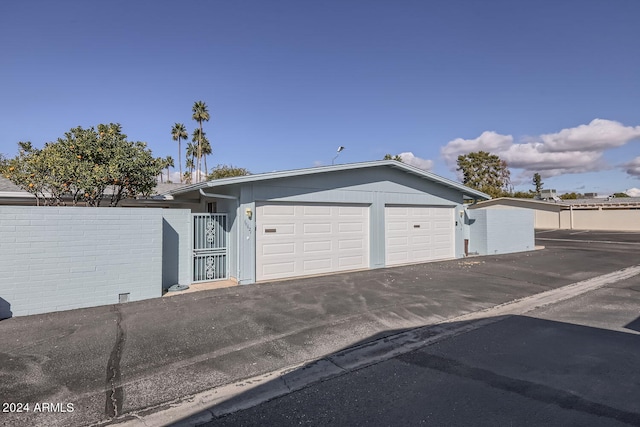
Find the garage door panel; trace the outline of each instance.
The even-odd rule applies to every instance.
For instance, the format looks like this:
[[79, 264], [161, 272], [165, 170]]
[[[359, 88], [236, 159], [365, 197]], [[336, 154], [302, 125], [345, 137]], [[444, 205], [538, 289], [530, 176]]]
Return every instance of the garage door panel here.
[[287, 275], [291, 274], [295, 272], [295, 262], [291, 261], [289, 262], [278, 262], [280, 263], [275, 262], [265, 265], [263, 270], [263, 274], [267, 276], [280, 276]]
[[341, 250], [354, 250], [352, 249], [360, 250], [364, 250], [365, 248], [363, 246], [364, 243], [362, 239], [341, 239], [338, 243], [338, 249]]
[[432, 251], [428, 249], [424, 249], [422, 250], [414, 250], [413, 253], [415, 257], [423, 259], [428, 259], [432, 257]]
[[[258, 229], [263, 231], [256, 236], [256, 280], [264, 280], [327, 273], [343, 270], [369, 268], [369, 215], [367, 206], [316, 204], [286, 205], [287, 209], [274, 209], [274, 205], [262, 205], [258, 204], [256, 208], [256, 223]], [[265, 254], [265, 248], [275, 244], [290, 250], [292, 243], [295, 247], [293, 252], [278, 254], [276, 248], [266, 249], [269, 253]], [[262, 214], [266, 212], [295, 212], [295, 214], [279, 217], [272, 215], [266, 216]], [[277, 231], [270, 233], [263, 232], [268, 227]]]
[[341, 217], [349, 217], [364, 218], [366, 215], [366, 211], [363, 211], [361, 207], [338, 207], [338, 215]]
[[454, 225], [453, 208], [445, 207], [408, 207], [386, 206], [385, 211], [385, 231], [386, 265], [393, 265], [423, 262], [454, 257]]
[[330, 257], [327, 258], [304, 260], [302, 262], [304, 270], [309, 274], [312, 274], [324, 271], [332, 267], [332, 261]]
[[342, 269], [351, 269], [358, 268], [365, 262], [365, 258], [361, 255], [355, 255], [353, 256], [344, 256], [339, 258], [339, 262], [338, 267]]
[[328, 217], [332, 215], [332, 211], [330, 206], [316, 206], [306, 205], [301, 207], [302, 212], [305, 217], [310, 217], [315, 216]]
[[273, 244], [263, 245], [261, 250], [263, 256], [274, 255], [289, 255], [295, 253], [295, 243], [280, 243], [282, 244], [275, 243], [271, 243]]
[[332, 232], [332, 223], [305, 223], [303, 226], [303, 231], [305, 235], [314, 234], [324, 234], [322, 235], [328, 234]]
[[388, 253], [386, 259], [387, 257], [387, 265], [402, 264], [407, 263], [409, 258], [409, 255], [407, 251], [400, 251], [398, 252]]
[[404, 221], [400, 222], [394, 221], [391, 221], [387, 222], [387, 230], [392, 231], [406, 231], [408, 228], [408, 222]]
[[354, 233], [361, 234], [367, 231], [365, 228], [366, 225], [360, 222], [352, 222], [348, 223], [344, 222], [340, 222], [338, 225], [338, 230], [340, 234], [349, 233]]
[[448, 245], [449, 241], [450, 243], [451, 237], [448, 235], [435, 235], [434, 238], [434, 242], [437, 244]]
[[263, 207], [261, 214], [264, 218], [273, 217], [277, 217], [279, 218], [284, 216], [288, 216], [292, 217], [295, 216], [295, 207], [291, 205], [268, 205]]
[[328, 240], [322, 241], [303, 242], [303, 252], [305, 253], [324, 252], [328, 252], [332, 251], [332, 242]]
[[425, 235], [420, 235], [418, 236], [412, 236], [411, 241], [412, 245], [417, 246], [423, 246], [431, 244], [432, 240], [431, 241], [431, 236]]

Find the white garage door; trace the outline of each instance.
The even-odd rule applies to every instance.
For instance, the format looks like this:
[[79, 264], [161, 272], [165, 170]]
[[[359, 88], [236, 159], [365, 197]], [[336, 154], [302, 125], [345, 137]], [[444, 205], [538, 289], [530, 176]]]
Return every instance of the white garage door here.
[[452, 258], [454, 258], [454, 209], [442, 207], [398, 207], [387, 206], [385, 210], [385, 239], [386, 251], [385, 260], [387, 266], [411, 263], [415, 263]]
[[327, 273], [339, 271], [369, 268], [369, 208], [365, 206], [317, 204], [263, 204], [256, 207], [256, 280], [264, 280]]

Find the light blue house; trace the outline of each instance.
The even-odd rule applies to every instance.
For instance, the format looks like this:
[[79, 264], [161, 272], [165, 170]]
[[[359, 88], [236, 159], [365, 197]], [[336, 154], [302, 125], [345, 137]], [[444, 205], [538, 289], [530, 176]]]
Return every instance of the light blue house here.
[[[192, 215], [192, 252], [175, 264], [184, 266], [189, 262], [190, 280], [182, 270], [178, 282], [233, 278], [242, 284], [287, 278], [384, 267], [463, 257], [465, 249], [463, 200], [467, 199], [486, 200], [489, 196], [458, 183], [406, 164], [391, 160], [378, 161], [284, 171], [215, 180], [186, 186], [166, 193], [164, 201], [200, 207]], [[184, 233], [176, 231], [176, 236]]]
[[458, 183], [403, 163], [388, 160], [285, 171], [222, 179], [175, 188], [152, 199], [130, 200], [130, 207], [119, 208], [0, 206], [0, 303], [0, 318], [79, 308], [159, 297], [171, 285], [226, 280], [246, 284], [290, 278], [378, 268], [465, 257], [467, 251], [490, 255], [533, 249], [533, 217], [516, 209], [465, 209], [464, 200], [487, 200], [489, 196]]

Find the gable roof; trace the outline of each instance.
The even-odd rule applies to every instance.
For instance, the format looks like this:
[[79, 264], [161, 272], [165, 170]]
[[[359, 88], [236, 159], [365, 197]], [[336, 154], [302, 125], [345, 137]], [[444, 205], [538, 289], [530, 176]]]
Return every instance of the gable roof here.
[[2, 176], [0, 176], [0, 193], [9, 192], [14, 193], [12, 192], [19, 193], [25, 193], [29, 194], [29, 193], [23, 190], [8, 179]]
[[374, 161], [318, 167], [271, 172], [252, 175], [218, 179], [184, 186], [180, 188], [168, 191], [164, 194], [172, 196], [190, 192], [196, 190], [204, 189], [229, 185], [239, 184], [308, 175], [363, 169], [375, 167], [388, 167], [396, 169], [442, 185], [459, 191], [470, 198], [483, 199], [487, 200], [492, 198], [489, 195], [465, 186], [462, 184], [435, 174], [404, 163], [393, 160], [381, 160], [379, 161]]

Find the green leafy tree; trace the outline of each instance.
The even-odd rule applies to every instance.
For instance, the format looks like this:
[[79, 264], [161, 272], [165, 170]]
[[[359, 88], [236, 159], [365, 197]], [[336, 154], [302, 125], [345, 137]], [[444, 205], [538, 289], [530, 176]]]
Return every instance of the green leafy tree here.
[[613, 194], [614, 197], [619, 198], [625, 198], [630, 197], [627, 193], [621, 192], [617, 192]]
[[403, 162], [403, 161], [400, 155], [397, 155], [385, 154], [383, 160], [394, 160], [399, 162]]
[[583, 194], [579, 193], [572, 192], [570, 193], [566, 193], [560, 196], [560, 199], [565, 200], [572, 200], [579, 199], [584, 197]]
[[509, 194], [511, 189], [510, 172], [505, 161], [501, 160], [498, 156], [482, 151], [457, 156], [457, 170], [462, 172], [464, 184], [470, 187], [488, 194], [493, 197], [500, 197]]
[[513, 193], [513, 197], [516, 198], [534, 198], [534, 193], [530, 191], [526, 192], [520, 191], [518, 191]]
[[541, 175], [538, 173], [534, 173], [533, 178], [532, 184], [534, 185], [535, 189], [535, 191], [534, 189], [536, 195], [540, 195], [544, 183], [542, 182]]
[[207, 177], [207, 180], [212, 180], [231, 177], [242, 176], [250, 175], [250, 173], [246, 168], [235, 167], [231, 165], [218, 164]]
[[5, 160], [2, 167], [2, 172], [5, 177], [10, 180], [22, 189], [32, 194], [36, 197], [36, 205], [42, 205], [63, 204], [62, 200], [56, 194], [52, 194], [47, 188], [47, 183], [50, 179], [49, 172], [42, 151], [34, 148], [31, 142], [18, 142], [19, 147], [18, 154], [15, 158]]
[[171, 131], [172, 136], [173, 140], [178, 142], [178, 149], [179, 157], [178, 159], [181, 183], [182, 183], [183, 171], [182, 173], [181, 144], [181, 140], [184, 139], [186, 140], [188, 138], [188, 134], [184, 124], [179, 123], [175, 123]]
[[99, 206], [104, 197], [108, 198], [110, 206], [116, 206], [122, 199], [139, 195], [148, 196], [156, 185], [156, 177], [162, 169], [162, 159], [154, 158], [144, 142], [130, 142], [122, 132], [120, 124], [99, 124], [97, 130], [93, 127], [86, 129], [79, 127], [72, 129], [56, 141], [48, 143], [41, 149], [36, 149], [29, 143], [19, 143], [19, 154], [13, 159], [9, 160], [7, 174], [14, 183], [30, 193], [35, 194], [39, 204], [65, 204], [67, 199], [71, 199], [74, 206], [83, 201], [87, 206]]
[[204, 137], [204, 134], [202, 126], [202, 121], [210, 121], [210, 115], [207, 109], [206, 104], [202, 101], [197, 101], [192, 108], [193, 116], [192, 115], [193, 120], [197, 121], [199, 125], [199, 129], [197, 151], [196, 156], [197, 160], [196, 165], [196, 170], [198, 171], [198, 175], [196, 178], [196, 182], [199, 182], [198, 176], [200, 175], [199, 173], [202, 167], [201, 161], [202, 155], [202, 137]]

